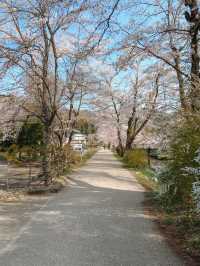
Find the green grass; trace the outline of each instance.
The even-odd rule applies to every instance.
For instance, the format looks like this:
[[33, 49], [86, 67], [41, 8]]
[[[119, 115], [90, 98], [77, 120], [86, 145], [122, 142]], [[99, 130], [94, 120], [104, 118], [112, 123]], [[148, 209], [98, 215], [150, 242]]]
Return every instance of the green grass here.
[[145, 168], [147, 169], [143, 169], [131, 170], [131, 171], [136, 178], [138, 182], [148, 190], [155, 191], [159, 190], [158, 189], [158, 185], [153, 179], [154, 174], [153, 174], [151, 169], [149, 169]]

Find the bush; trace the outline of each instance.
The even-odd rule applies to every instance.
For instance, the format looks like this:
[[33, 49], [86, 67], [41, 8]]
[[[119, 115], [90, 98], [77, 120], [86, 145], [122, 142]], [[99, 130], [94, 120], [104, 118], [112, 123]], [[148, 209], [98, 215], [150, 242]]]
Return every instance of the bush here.
[[70, 145], [65, 145], [64, 149], [66, 158], [66, 161], [69, 167], [72, 164], [76, 164], [76, 163], [81, 161], [81, 157], [79, 153], [74, 151]]
[[5, 153], [0, 153], [0, 161], [7, 161], [7, 158]]
[[161, 173], [159, 178], [162, 184], [163, 183], [169, 184], [169, 190], [167, 193], [168, 202], [171, 204], [176, 204], [180, 205], [185, 208], [185, 207], [194, 206], [192, 191], [192, 183], [200, 179], [199, 178], [198, 174], [200, 167], [200, 160], [199, 156], [200, 150], [200, 124], [195, 120], [191, 121], [183, 122], [179, 127], [175, 133], [170, 148], [170, 157], [171, 159], [168, 163], [166, 170], [162, 173]]
[[43, 135], [43, 126], [41, 122], [39, 121], [26, 121], [22, 126], [18, 134], [16, 141], [16, 143], [20, 148], [25, 147], [32, 147], [37, 148], [41, 146], [42, 145]]
[[188, 244], [190, 248], [200, 250], [200, 235], [196, 235], [192, 236], [188, 241]]
[[19, 152], [18, 151], [18, 146], [16, 144], [12, 144], [8, 149], [8, 153], [11, 154]]
[[6, 154], [6, 160], [11, 163], [13, 163], [19, 166], [21, 165], [20, 161], [17, 159], [18, 151], [19, 153], [18, 146], [16, 144], [12, 144], [9, 148]]
[[148, 166], [148, 160], [146, 151], [141, 149], [135, 149], [126, 152], [123, 158], [123, 161], [130, 167], [138, 169], [140, 168], [144, 168]]

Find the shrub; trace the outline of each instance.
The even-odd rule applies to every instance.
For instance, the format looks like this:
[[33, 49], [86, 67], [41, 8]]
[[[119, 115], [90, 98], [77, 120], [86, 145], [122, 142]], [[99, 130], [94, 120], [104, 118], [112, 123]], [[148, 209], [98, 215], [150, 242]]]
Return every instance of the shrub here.
[[66, 161], [68, 165], [75, 164], [76, 164], [76, 163], [81, 161], [81, 157], [79, 153], [74, 151], [70, 145], [65, 145], [64, 149], [66, 158]]
[[6, 161], [7, 159], [6, 154], [4, 153], [0, 153], [0, 161]]
[[16, 144], [12, 144], [9, 148], [6, 154], [6, 160], [9, 162], [13, 163], [17, 165], [21, 165], [20, 161], [17, 159], [17, 157], [19, 150], [17, 145]]
[[8, 150], [8, 154], [11, 155], [15, 156], [18, 152], [18, 146], [16, 144], [12, 144], [9, 148]]
[[76, 164], [81, 162], [81, 156], [79, 152], [72, 151], [74, 152], [71, 153], [71, 157], [70, 160], [72, 164]]
[[200, 247], [200, 235], [195, 235], [191, 237], [188, 242], [190, 248], [198, 249], [199, 251]]
[[173, 140], [171, 141], [170, 152], [170, 156], [171, 160], [169, 161], [165, 172], [161, 173], [159, 178], [162, 183], [169, 184], [169, 191], [167, 192], [168, 202], [171, 204], [178, 204], [184, 207], [194, 206], [192, 191], [192, 183], [199, 180], [198, 172], [200, 164], [199, 159], [200, 135], [200, 123], [196, 123], [198, 122], [193, 120], [191, 121], [183, 122], [175, 132]]
[[41, 122], [37, 121], [26, 121], [22, 126], [17, 137], [16, 142], [16, 143], [20, 148], [25, 146], [37, 148], [39, 146], [41, 146], [43, 137], [43, 126]]
[[141, 168], [147, 167], [148, 165], [148, 160], [146, 151], [141, 149], [135, 149], [126, 152], [123, 158], [124, 162], [130, 167], [138, 169]]

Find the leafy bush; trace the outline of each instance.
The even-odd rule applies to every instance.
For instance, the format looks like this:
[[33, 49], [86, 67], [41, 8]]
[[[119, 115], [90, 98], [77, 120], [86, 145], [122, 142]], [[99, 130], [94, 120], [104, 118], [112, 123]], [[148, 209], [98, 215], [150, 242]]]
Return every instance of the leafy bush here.
[[19, 152], [19, 149], [17, 145], [16, 144], [12, 144], [9, 148], [7, 152], [6, 153], [6, 160], [9, 162], [13, 163], [17, 165], [21, 165], [20, 161], [16, 158], [19, 156], [17, 156]]
[[141, 149], [135, 149], [126, 152], [123, 158], [123, 160], [129, 167], [136, 168], [136, 169], [143, 168], [148, 166], [148, 160], [146, 151]]
[[20, 148], [25, 146], [36, 147], [40, 146], [42, 144], [43, 132], [43, 126], [41, 122], [37, 121], [30, 121], [26, 122], [25, 122], [21, 128], [17, 137], [16, 143]]
[[96, 133], [96, 129], [97, 130], [94, 124], [87, 119], [85, 118], [81, 118], [77, 121], [76, 125], [76, 129], [81, 130], [79, 131], [83, 134], [89, 135], [87, 134], [92, 134]]
[[18, 146], [16, 144], [12, 144], [9, 148], [8, 150], [8, 154], [11, 155], [11, 154], [14, 155], [18, 152]]
[[161, 173], [159, 178], [162, 184], [163, 183], [169, 184], [169, 190], [166, 194], [169, 204], [178, 204], [183, 206], [181, 207], [189, 207], [194, 205], [192, 192], [192, 183], [199, 180], [200, 158], [199, 159], [200, 147], [200, 124], [195, 120], [191, 120], [193, 121], [188, 121], [181, 124], [175, 133], [172, 142], [171, 141], [170, 156], [171, 159], [168, 163], [166, 170], [162, 173]]
[[164, 217], [163, 223], [166, 225], [170, 225], [174, 224], [174, 217], [170, 215], [166, 215], [166, 217]]
[[0, 153], [0, 161], [6, 161], [7, 160], [6, 153]]
[[200, 250], [200, 235], [195, 235], [191, 237], [188, 242], [189, 247], [199, 250]]

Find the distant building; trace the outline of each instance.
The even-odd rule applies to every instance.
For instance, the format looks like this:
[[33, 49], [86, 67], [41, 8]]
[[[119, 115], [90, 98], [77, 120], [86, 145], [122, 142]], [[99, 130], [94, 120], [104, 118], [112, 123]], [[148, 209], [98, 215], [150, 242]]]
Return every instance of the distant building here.
[[[77, 151], [84, 152], [85, 148], [86, 150], [88, 140], [87, 135], [83, 134], [78, 130], [73, 130], [73, 132], [72, 139], [70, 144], [73, 149]], [[66, 139], [66, 144], [68, 141], [68, 139]]]

